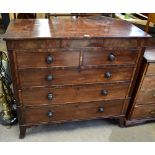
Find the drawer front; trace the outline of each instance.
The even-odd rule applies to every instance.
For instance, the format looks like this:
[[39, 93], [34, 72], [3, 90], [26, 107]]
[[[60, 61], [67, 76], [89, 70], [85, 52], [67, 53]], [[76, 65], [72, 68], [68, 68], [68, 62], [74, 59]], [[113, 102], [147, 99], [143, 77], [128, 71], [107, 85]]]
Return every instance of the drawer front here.
[[155, 90], [155, 76], [145, 76], [142, 84], [141, 89], [142, 91], [146, 91]]
[[149, 75], [155, 75], [155, 63], [149, 63], [148, 68], [146, 74]]
[[27, 49], [25, 50], [36, 49], [45, 49], [50, 48], [48, 49], [53, 48], [60, 48], [61, 44], [60, 41], [61, 43], [60, 39], [25, 39], [23, 40], [9, 40], [7, 41], [7, 45], [8, 49], [25, 49], [23, 50]]
[[147, 118], [155, 117], [155, 105], [150, 105], [148, 106], [139, 106], [134, 108], [132, 116], [132, 119], [136, 119]]
[[122, 83], [124, 84], [100, 85], [92, 85], [78, 86], [74, 87], [66, 86], [59, 88], [34, 88], [26, 90], [23, 90], [22, 93], [23, 105], [26, 106], [31, 105], [35, 106], [39, 105], [58, 104], [63, 104], [81, 102], [86, 102], [103, 100], [122, 99], [124, 99], [127, 93], [128, 88], [129, 84], [127, 83]]
[[[53, 85], [65, 85], [93, 83], [102, 83], [124, 81], [130, 81], [132, 77], [133, 68], [126, 67], [124, 68], [117, 68], [113, 67], [113, 68], [108, 67], [106, 68], [96, 68], [88, 69], [90, 68], [80, 70], [76, 69], [55, 70], [49, 69], [35, 69], [19, 70], [19, 75], [22, 88], [23, 87], [34, 86]], [[48, 78], [51, 77], [51, 79]]]
[[123, 48], [127, 49], [130, 48], [130, 49], [142, 47], [143, 46], [143, 42], [142, 40], [140, 41], [137, 39], [133, 39], [129, 38], [123, 39], [117, 38], [119, 39], [114, 38], [100, 39], [93, 39], [87, 38], [89, 39], [62, 39], [64, 40], [56, 39], [40, 39], [34, 40], [30, 39], [22, 40], [8, 40], [7, 43], [8, 49], [28, 49], [35, 49], [60, 48], [60, 47], [67, 48], [73, 48], [90, 47], [102, 47], [119, 48]]
[[45, 106], [37, 108], [25, 108], [25, 110], [23, 110], [23, 114], [25, 119], [25, 124], [41, 123], [58, 122], [68, 121], [75, 120], [80, 120], [96, 118], [105, 117], [119, 116], [121, 113], [122, 108], [123, 106], [124, 100], [120, 100], [122, 101], [118, 101], [100, 102], [94, 102], [82, 104], [76, 104], [56, 106]]
[[83, 64], [86, 65], [102, 65], [106, 64], [115, 65], [120, 65], [124, 64], [128, 65], [130, 64], [134, 65], [135, 64], [137, 59], [138, 53], [136, 50], [112, 50], [106, 51], [102, 50], [104, 51], [97, 51], [99, 52], [91, 51], [85, 51], [84, 53], [84, 57]]
[[17, 58], [17, 62], [18, 68], [22, 68], [37, 67], [66, 67], [66, 66], [70, 67], [75, 66], [79, 66], [79, 62], [80, 52], [78, 51], [64, 51], [56, 50], [58, 51], [50, 52], [32, 52], [26, 51], [28, 52], [18, 51], [16, 52]]
[[72, 48], [89, 47], [103, 47], [118, 48], [122, 48], [129, 49], [127, 48], [134, 49], [132, 48], [142, 47], [143, 43], [143, 41], [139, 41], [136, 39], [132, 39], [126, 38], [128, 39], [123, 39], [117, 38], [119, 39], [114, 38], [104, 39], [93, 39], [87, 38], [89, 39], [70, 39], [62, 40], [61, 47], [66, 48]]
[[146, 104], [155, 103], [155, 88], [154, 86], [154, 90], [148, 91], [141, 91], [141, 89], [138, 93], [137, 99], [136, 100], [136, 104], [144, 104], [145, 105]]

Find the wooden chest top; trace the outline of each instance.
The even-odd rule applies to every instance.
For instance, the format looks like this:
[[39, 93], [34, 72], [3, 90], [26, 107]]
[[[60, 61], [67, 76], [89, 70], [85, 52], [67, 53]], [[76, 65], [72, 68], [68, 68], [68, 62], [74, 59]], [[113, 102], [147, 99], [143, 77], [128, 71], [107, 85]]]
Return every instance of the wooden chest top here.
[[138, 38], [151, 37], [151, 36], [135, 26], [128, 22], [122, 20], [114, 19], [106, 17], [102, 17], [98, 16], [100, 17], [92, 17], [82, 18], [72, 19], [74, 18], [66, 19], [56, 19], [52, 20], [44, 19], [24, 19], [12, 20], [8, 28], [5, 36], [5, 40], [16, 39], [37, 39], [45, 38], [49, 39], [56, 38], [60, 39], [63, 38], [71, 38], [69, 39], [84, 38]]

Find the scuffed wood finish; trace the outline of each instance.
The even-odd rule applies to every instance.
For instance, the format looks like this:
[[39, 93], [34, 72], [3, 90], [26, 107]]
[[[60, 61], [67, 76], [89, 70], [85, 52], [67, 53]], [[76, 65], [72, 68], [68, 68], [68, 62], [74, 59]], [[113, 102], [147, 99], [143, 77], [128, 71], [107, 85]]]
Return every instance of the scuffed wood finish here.
[[[67, 104], [79, 102], [79, 103], [83, 104], [83, 102], [87, 102], [103, 100], [123, 99], [124, 99], [128, 89], [129, 85], [128, 83], [124, 83], [120, 84], [116, 84], [106, 85], [98, 84], [94, 85], [76, 86], [73, 87], [67, 86], [55, 88], [34, 88], [26, 90], [23, 90], [22, 97], [24, 107], [25, 106], [34, 105], [34, 106], [56, 104]], [[107, 95], [102, 94], [101, 92], [102, 90], [106, 90], [108, 92]], [[48, 94], [52, 94], [52, 99], [49, 100], [48, 98]]]
[[102, 17], [98, 16], [100, 17], [95, 17], [79, 18], [75, 20], [73, 19], [58, 19], [54, 20], [42, 19], [21, 19], [13, 20], [11, 21], [6, 34], [5, 39], [9, 40], [16, 39], [27, 39], [32, 38], [30, 39], [50, 38], [79, 38], [95, 38], [118, 37], [126, 37], [124, 38], [137, 37], [142, 38], [146, 37], [150, 37], [150, 35], [149, 35], [140, 29], [133, 25], [125, 21], [121, 20], [111, 19], [113, 18]]
[[[102, 68], [87, 68], [79, 70], [80, 69], [67, 69], [63, 70], [53, 69], [47, 68], [49, 69], [25, 69], [19, 70], [19, 77], [21, 85], [22, 88], [26, 87], [35, 86], [42, 86], [61, 85], [72, 85], [92, 83], [105, 83], [109, 82], [110, 83], [122, 81], [126, 81], [126, 82], [130, 81], [132, 77], [131, 73], [133, 72], [133, 68], [129, 67], [117, 67], [119, 68], [113, 67], [104, 67]], [[47, 80], [47, 79], [50, 74], [52, 76], [52, 80], [50, 81]], [[108, 73], [112, 74], [111, 75], [111, 77], [107, 78], [106, 75]]]
[[34, 125], [53, 123], [57, 123], [75, 120], [86, 120], [98, 118], [118, 118], [120, 126], [124, 126], [125, 118], [133, 88], [138, 74], [139, 68], [144, 50], [148, 43], [149, 35], [133, 25], [125, 21], [102, 17], [87, 17], [89, 18], [69, 19], [49, 20], [45, 19], [17, 20], [12, 20], [6, 33], [5, 38], [9, 52], [9, 56], [12, 66], [13, 79], [15, 92], [18, 103], [18, 110], [20, 129], [20, 138], [24, 138], [26, 130], [25, 129]]
[[133, 105], [129, 108], [128, 117], [128, 118], [126, 122], [126, 125], [132, 125], [146, 122], [147, 121], [155, 119], [155, 62], [154, 64], [155, 60], [154, 54], [155, 50], [152, 48], [148, 48], [145, 52], [143, 62], [141, 67], [141, 71], [138, 78], [135, 94], [131, 103]]

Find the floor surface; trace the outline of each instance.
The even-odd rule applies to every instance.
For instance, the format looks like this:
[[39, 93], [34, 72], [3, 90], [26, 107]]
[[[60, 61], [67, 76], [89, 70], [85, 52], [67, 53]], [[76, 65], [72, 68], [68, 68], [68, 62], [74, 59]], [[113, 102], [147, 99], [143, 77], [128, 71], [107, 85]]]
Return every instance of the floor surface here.
[[150, 142], [155, 141], [155, 123], [151, 123], [142, 125], [135, 126], [133, 127], [121, 128], [116, 124], [114, 124], [107, 120], [92, 120], [90, 121], [72, 122], [60, 124], [48, 125], [43, 125], [27, 129], [27, 133], [25, 138], [23, 139], [19, 139], [19, 129], [18, 125], [12, 126], [11, 128], [9, 127], [0, 125], [0, 141], [7, 142], [17, 141], [24, 142], [49, 142], [47, 141], [54, 142]]

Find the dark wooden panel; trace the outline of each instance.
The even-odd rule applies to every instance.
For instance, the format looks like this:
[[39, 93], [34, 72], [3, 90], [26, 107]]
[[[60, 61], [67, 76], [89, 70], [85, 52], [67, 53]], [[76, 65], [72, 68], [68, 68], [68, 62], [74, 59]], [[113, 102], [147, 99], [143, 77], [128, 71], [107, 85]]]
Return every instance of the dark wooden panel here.
[[[22, 87], [34, 86], [51, 85], [56, 85], [71, 84], [69, 85], [76, 84], [95, 83], [105, 83], [110, 82], [127, 81], [131, 80], [133, 68], [126, 67], [122, 68], [112, 67], [108, 67], [106, 68], [92, 68], [84, 69], [80, 70], [76, 69], [54, 70], [50, 69], [29, 69], [19, 70], [19, 74], [20, 82]], [[53, 79], [50, 81], [46, 80], [49, 75], [52, 75]], [[107, 78], [106, 75], [108, 73], [112, 74], [111, 75], [111, 77]]]
[[[23, 110], [23, 114], [25, 119], [25, 123], [36, 123], [51, 122], [68, 121], [75, 120], [96, 118], [105, 117], [110, 117], [119, 116], [121, 112], [124, 100], [120, 101], [118, 100], [115, 101], [103, 102], [94, 102], [82, 104], [76, 104], [61, 106], [55, 106], [45, 107], [47, 106], [36, 108], [31, 108]], [[48, 117], [48, 113], [51, 112], [52, 112], [53, 116], [50, 118]], [[103, 109], [103, 113], [102, 111]]]
[[[129, 84], [127, 83], [121, 83], [123, 84], [103, 85], [100, 84], [96, 85], [90, 85], [71, 87], [69, 86], [57, 88], [35, 88], [24, 90], [22, 92], [22, 97], [23, 103], [25, 106], [28, 105], [33, 105], [38, 106], [36, 105], [51, 104], [64, 104], [68, 103], [85, 102], [95, 101], [102, 100], [122, 99], [124, 99], [127, 93], [128, 88]], [[49, 100], [48, 98], [48, 94], [52, 95], [52, 99]], [[104, 90], [108, 92], [105, 93], [107, 93], [106, 95], [100, 92]]]
[[154, 105], [144, 106], [142, 106], [134, 107], [133, 113], [131, 119], [137, 119], [148, 118], [155, 117], [155, 103]]
[[[103, 49], [103, 51], [93, 52], [95, 51], [91, 50], [85, 51], [83, 55], [84, 55], [83, 62], [84, 65], [101, 65], [105, 64], [114, 65], [131, 64], [135, 64], [137, 59], [138, 53], [138, 51], [136, 50], [111, 50], [107, 51]], [[110, 56], [113, 56], [114, 58], [114, 60], [112, 60], [111, 61]]]
[[74, 66], [78, 67], [79, 65], [80, 51], [64, 51], [60, 49], [61, 50], [56, 50], [53, 52], [48, 52], [48, 48], [47, 51], [47, 53], [45, 49], [44, 51], [46, 52], [38, 52], [37, 50], [34, 52], [26, 52], [20, 51], [16, 52], [17, 58], [17, 60], [18, 68], [35, 67], [64, 67], [69, 66], [67, 67]]

